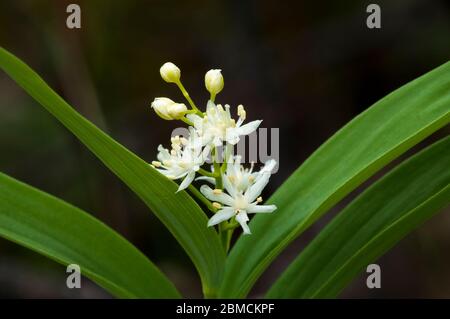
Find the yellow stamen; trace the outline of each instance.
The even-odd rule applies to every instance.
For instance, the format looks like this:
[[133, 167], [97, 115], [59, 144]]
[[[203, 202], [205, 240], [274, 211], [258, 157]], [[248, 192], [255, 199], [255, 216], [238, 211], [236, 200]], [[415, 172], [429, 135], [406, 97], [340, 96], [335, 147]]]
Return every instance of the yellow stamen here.
[[243, 106], [244, 105], [239, 105], [238, 108], [238, 113], [237, 111], [238, 116], [242, 118], [244, 121], [246, 118], [246, 112]]
[[172, 165], [172, 161], [168, 160], [164, 160], [166, 161], [163, 161], [163, 165], [170, 167]]
[[155, 167], [161, 167], [161, 162], [157, 161], [152, 161], [152, 165]]

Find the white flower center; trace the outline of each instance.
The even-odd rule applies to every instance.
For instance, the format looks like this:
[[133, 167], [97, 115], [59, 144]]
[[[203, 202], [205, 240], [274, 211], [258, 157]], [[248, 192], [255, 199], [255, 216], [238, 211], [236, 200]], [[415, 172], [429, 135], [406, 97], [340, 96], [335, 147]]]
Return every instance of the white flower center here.
[[240, 194], [236, 196], [233, 207], [236, 210], [246, 210], [248, 206], [248, 203], [244, 196], [241, 194]]
[[227, 127], [225, 123], [221, 122], [220, 122], [215, 126], [213, 126], [211, 130], [212, 130], [214, 135], [223, 138], [225, 138], [226, 134], [226, 131]]

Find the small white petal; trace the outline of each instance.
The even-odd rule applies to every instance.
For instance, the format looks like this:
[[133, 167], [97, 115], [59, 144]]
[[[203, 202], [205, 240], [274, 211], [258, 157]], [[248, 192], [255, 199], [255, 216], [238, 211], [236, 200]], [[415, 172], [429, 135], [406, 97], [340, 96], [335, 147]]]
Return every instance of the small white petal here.
[[210, 116], [214, 115], [214, 113], [216, 110], [216, 105], [210, 100], [208, 100], [206, 110], [207, 115]]
[[231, 196], [232, 197], [236, 197], [237, 195], [237, 191], [234, 186], [229, 179], [231, 177], [224, 174], [222, 174], [222, 179], [223, 185], [226, 190]]
[[274, 205], [256, 205], [249, 207], [247, 210], [248, 213], [271, 213], [277, 209], [278, 208]]
[[202, 126], [202, 119], [199, 115], [195, 114], [187, 114], [186, 117], [189, 120], [194, 124], [194, 127], [198, 129], [198, 128]]
[[203, 145], [207, 145], [211, 143], [212, 143], [213, 139], [214, 139], [214, 135], [213, 135], [208, 132], [207, 132], [201, 136], [201, 144]]
[[222, 222], [229, 219], [234, 216], [235, 213], [233, 209], [229, 207], [225, 207], [227, 208], [224, 208], [215, 213], [209, 220], [207, 225], [208, 227], [213, 226]]
[[203, 150], [202, 153], [203, 162], [204, 160], [205, 162], [208, 158], [211, 151], [211, 147], [208, 145], [206, 145]]
[[197, 181], [202, 180], [210, 183], [214, 185], [215, 185], [215, 178], [206, 176], [199, 176], [201, 177], [197, 177], [196, 180]]
[[222, 139], [220, 137], [216, 136], [216, 138], [215, 136], [212, 142], [215, 145], [213, 146], [219, 147], [217, 146], [222, 146]]
[[275, 167], [277, 163], [276, 160], [272, 159], [271, 159], [265, 162], [264, 167], [260, 170], [260, 173], [262, 173], [266, 172], [271, 173]]
[[257, 121], [253, 121], [246, 124], [237, 128], [239, 135], [247, 135], [255, 131], [261, 123], [263, 121], [259, 120], [255, 120]]
[[226, 131], [226, 140], [229, 144], [234, 145], [238, 143], [240, 139], [239, 136], [244, 134], [240, 134], [239, 129], [240, 128], [227, 128]]
[[164, 175], [165, 176], [170, 179], [175, 180], [181, 177], [172, 174], [172, 172], [164, 169], [161, 169], [157, 168], [156, 170], [160, 173]]
[[187, 188], [191, 183], [194, 180], [195, 176], [195, 171], [190, 171], [192, 172], [189, 172], [180, 185], [177, 191], [178, 192]]
[[248, 188], [244, 195], [246, 199], [249, 203], [254, 202], [258, 196], [260, 196], [261, 193], [265, 186], [269, 183], [270, 173], [265, 172], [264, 174], [258, 175], [258, 177], [255, 183]]
[[249, 220], [248, 216], [247, 216], [246, 212], [242, 211], [243, 212], [238, 213], [235, 218], [238, 223], [240, 224], [243, 229], [243, 233], [246, 234], [251, 234], [251, 232], [247, 224], [247, 223]]
[[233, 198], [229, 195], [223, 192], [219, 194], [215, 193], [210, 187], [206, 185], [202, 185], [200, 188], [200, 192], [208, 199], [212, 201], [219, 202], [223, 204], [228, 206], [232, 206], [233, 202]]
[[160, 162], [163, 162], [170, 159], [170, 154], [168, 150], [161, 145], [159, 145], [158, 148], [158, 153], [157, 157]]

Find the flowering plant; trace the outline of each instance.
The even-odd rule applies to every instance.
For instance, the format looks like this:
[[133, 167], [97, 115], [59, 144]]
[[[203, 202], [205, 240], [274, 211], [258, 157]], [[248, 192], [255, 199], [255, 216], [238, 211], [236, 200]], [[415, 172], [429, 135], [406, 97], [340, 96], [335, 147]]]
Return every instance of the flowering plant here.
[[[219, 69], [206, 72], [205, 85], [210, 94], [205, 111], [201, 111], [193, 102], [180, 80], [181, 71], [170, 62], [162, 66], [161, 75], [164, 80], [178, 85], [190, 106], [164, 98], [156, 98], [151, 105], [154, 110], [164, 120], [181, 120], [189, 126], [189, 136], [172, 136], [170, 150], [159, 145], [157, 159], [151, 165], [117, 142], [78, 113], [56, 93], [28, 66], [6, 50], [0, 48], [0, 67], [41, 105], [62, 123], [138, 196], [170, 231], [192, 261], [198, 272], [205, 298], [246, 298], [259, 277], [283, 249], [330, 209], [374, 174], [414, 145], [450, 122], [450, 61], [400, 88], [379, 101], [351, 121], [314, 152], [275, 192], [264, 205], [260, 196], [276, 164], [274, 160], [267, 161], [259, 171], [241, 165], [242, 159], [232, 151], [241, 137], [255, 131], [262, 122], [252, 121], [244, 124], [247, 115], [243, 105], [236, 108], [215, 103], [216, 96], [223, 88], [223, 78]], [[273, 298], [313, 298], [334, 297], [371, 263], [416, 227], [448, 205], [450, 197], [450, 137], [445, 135], [442, 139], [407, 159], [376, 181], [355, 198], [301, 251], [296, 259], [283, 271], [264, 295]], [[182, 296], [175, 286], [154, 264], [123, 237], [87, 213], [59, 199], [0, 173], [0, 236], [31, 249], [63, 264], [77, 264], [82, 273], [117, 297], [130, 298], [177, 298]], [[240, 226], [243, 231], [230, 248], [233, 231]], [[208, 158], [212, 161], [212, 170], [204, 168]], [[199, 190], [193, 183], [201, 183]], [[249, 215], [257, 213], [249, 222]]]
[[[188, 188], [193, 196], [199, 199], [214, 215], [208, 220], [208, 226], [219, 225], [219, 232], [224, 232], [224, 248], [228, 250], [233, 230], [240, 223], [244, 234], [252, 234], [247, 224], [249, 220], [248, 214], [261, 213], [271, 213], [276, 209], [276, 205], [260, 205], [262, 201], [261, 192], [268, 182], [271, 173], [276, 164], [275, 160], [269, 160], [259, 172], [253, 172], [253, 166], [249, 169], [245, 169], [241, 164], [241, 156], [233, 154], [233, 145], [239, 142], [240, 137], [254, 132], [262, 121], [256, 120], [243, 125], [246, 118], [246, 112], [242, 104], [237, 107], [238, 122], [232, 118], [230, 105], [215, 104], [216, 95], [224, 88], [224, 80], [220, 70], [214, 69], [207, 72], [205, 76], [205, 85], [211, 96], [206, 107], [206, 112], [201, 112], [192, 100], [181, 82], [181, 70], [171, 62], [167, 62], [160, 69], [161, 76], [166, 82], [176, 84], [187, 99], [190, 105], [190, 111], [183, 103], [176, 103], [167, 98], [156, 98], [151, 105], [157, 114], [165, 120], [181, 120], [189, 125], [189, 138], [177, 136], [171, 138], [171, 150], [166, 149], [161, 144], [158, 148], [158, 161], [153, 161], [151, 165], [168, 178], [174, 180], [183, 179], [177, 191]], [[214, 189], [207, 185], [201, 185], [200, 192], [191, 184], [197, 174], [202, 175], [196, 179], [213, 184]], [[211, 172], [201, 168], [210, 156], [213, 162]], [[220, 149], [225, 149], [224, 156], [219, 155]]]

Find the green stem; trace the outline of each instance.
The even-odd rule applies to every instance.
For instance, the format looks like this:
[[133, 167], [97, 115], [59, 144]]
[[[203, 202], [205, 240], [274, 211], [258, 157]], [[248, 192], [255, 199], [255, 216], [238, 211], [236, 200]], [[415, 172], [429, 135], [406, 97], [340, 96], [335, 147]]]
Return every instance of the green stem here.
[[229, 222], [223, 229], [224, 230], [228, 230], [228, 231], [236, 229], [239, 225], [236, 221], [232, 220], [234, 221]]
[[[216, 183], [216, 188], [218, 189], [222, 189], [223, 187], [222, 182], [221, 167], [219, 161], [219, 156], [218, 149], [216, 146], [212, 151], [214, 172], [214, 176]], [[230, 244], [230, 237], [231, 239], [229, 232], [224, 230], [224, 228], [228, 224], [226, 221], [219, 224], [219, 232], [222, 245], [225, 252], [226, 253], [228, 252]]]
[[193, 126], [193, 123], [185, 117], [181, 117], [180, 120], [181, 120], [185, 123], [191, 126]]
[[180, 80], [176, 84], [179, 88], [181, 91], [183, 95], [186, 99], [194, 111], [198, 114], [202, 116], [203, 116], [203, 113], [199, 110], [190, 97], [187, 91], [184, 87]]
[[215, 162], [214, 163], [214, 176], [216, 180], [216, 188], [221, 189], [223, 188], [222, 182], [222, 178], [220, 170], [220, 166], [219, 163]]
[[217, 189], [221, 189], [223, 188], [222, 179], [221, 169], [219, 161], [219, 156], [217, 147], [215, 147], [213, 151], [214, 161], [213, 165], [214, 169], [214, 175], [216, 182], [216, 187]]
[[196, 187], [191, 184], [188, 186], [188, 190], [208, 208], [211, 212], [216, 213], [217, 211], [217, 210], [208, 199], [201, 194], [201, 193]]
[[198, 170], [198, 174], [199, 173], [202, 175], [210, 177], [214, 177], [215, 179], [216, 175], [214, 173], [206, 171], [205, 169], [201, 168]]
[[[229, 222], [227, 223], [223, 226], [221, 235], [222, 243], [223, 247], [226, 249], [225, 252], [228, 253], [228, 249], [229, 250], [232, 237], [234, 231], [239, 225], [239, 224], [234, 218]], [[222, 235], [222, 234], [226, 234], [227, 235]]]
[[233, 146], [227, 143], [225, 147], [225, 153], [224, 160], [221, 166], [221, 173], [224, 173], [226, 170], [228, 161], [231, 154], [231, 151]]
[[231, 235], [232, 234], [230, 230], [228, 228], [227, 230], [228, 223], [226, 222], [224, 222], [219, 225], [219, 227], [220, 237], [222, 245], [223, 248], [226, 254], [228, 253], [230, 247]]

